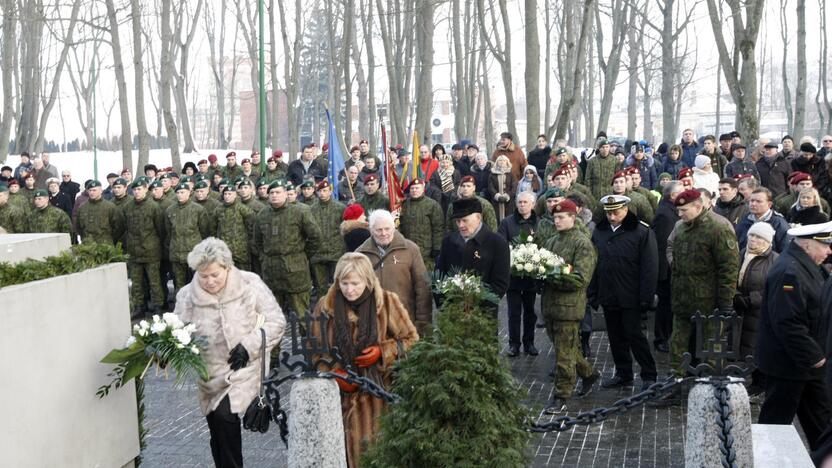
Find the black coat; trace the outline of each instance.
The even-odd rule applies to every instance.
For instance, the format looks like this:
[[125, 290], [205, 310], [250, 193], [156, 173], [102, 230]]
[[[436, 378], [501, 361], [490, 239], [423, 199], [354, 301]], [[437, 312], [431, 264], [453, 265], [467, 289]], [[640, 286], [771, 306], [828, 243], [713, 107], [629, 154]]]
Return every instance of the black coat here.
[[66, 194], [70, 200], [74, 202], [75, 199], [80, 191], [80, 185], [76, 182], [70, 181], [68, 182], [61, 182], [59, 189], [60, 192]]
[[823, 285], [828, 275], [793, 240], [770, 268], [761, 307], [759, 329], [755, 348], [757, 367], [765, 374], [792, 380], [808, 380], [823, 379], [824, 367], [816, 369], [812, 367], [824, 358], [827, 333], [821, 298], [822, 289], [831, 294], [828, 285]]
[[65, 194], [59, 191], [54, 195], [50, 193], [49, 198], [50, 204], [66, 212], [68, 216], [72, 216], [72, 213], [74, 205], [73, 201]]
[[304, 178], [310, 176], [314, 177], [316, 181], [321, 180], [327, 176], [326, 172], [323, 167], [317, 159], [312, 161], [308, 170], [305, 169], [300, 159], [290, 162], [288, 169], [287, 178], [297, 187], [303, 182]]
[[789, 223], [805, 225], [812, 224], [821, 224], [829, 221], [829, 216], [821, 211], [820, 206], [815, 206], [799, 210], [798, 210], [793, 206], [786, 215], [786, 219]]
[[[740, 350], [742, 359], [748, 355], [754, 355], [754, 351], [760, 322], [760, 310], [763, 298], [766, 280], [768, 273], [778, 256], [770, 247], [767, 252], [752, 259], [749, 264], [742, 280], [738, 285], [737, 292], [738, 299], [734, 301], [735, 312], [743, 318]], [[742, 262], [745, 256], [744, 250], [740, 256]]]
[[788, 159], [779, 152], [770, 164], [764, 157], [760, 157], [756, 163], [756, 167], [760, 177], [761, 185], [769, 189], [773, 194], [773, 198], [788, 193], [789, 189], [788, 179], [792, 171], [791, 159]]
[[636, 309], [652, 303], [656, 289], [658, 276], [658, 253], [656, 239], [653, 231], [639, 220], [633, 213], [628, 213], [619, 228], [614, 232], [606, 217], [597, 225], [592, 235], [592, 240], [598, 251], [598, 261], [587, 293], [591, 303], [603, 306], [614, 306], [629, 309]]
[[746, 218], [749, 212], [748, 206], [743, 196], [738, 193], [732, 200], [726, 203], [719, 199], [718, 199], [713, 211], [729, 220], [735, 227], [744, 219]]
[[436, 269], [443, 274], [451, 274], [461, 271], [471, 271], [479, 275], [492, 292], [499, 297], [503, 296], [508, 289], [510, 277], [510, 252], [508, 243], [499, 235], [489, 230], [484, 223], [481, 229], [473, 238], [466, 242], [458, 232], [449, 233], [444, 237], [439, 256], [436, 263]]
[[668, 239], [676, 224], [679, 218], [676, 208], [669, 200], [663, 198], [659, 203], [653, 220], [652, 229], [655, 236], [658, 255], [658, 280], [663, 281], [668, 279], [670, 270], [666, 255]]
[[[522, 233], [529, 235], [534, 236], [537, 230], [538, 217], [533, 210], [528, 219], [523, 219], [521, 215], [515, 211], [512, 215], [505, 217], [500, 223], [497, 233], [510, 245]], [[531, 278], [511, 276], [509, 286], [509, 290], [528, 290], [535, 289], [537, 283]]]
[[528, 153], [527, 162], [537, 169], [538, 176], [542, 179], [544, 178], [545, 169], [550, 157], [552, 151], [551, 147], [547, 146], [541, 149], [536, 147]]

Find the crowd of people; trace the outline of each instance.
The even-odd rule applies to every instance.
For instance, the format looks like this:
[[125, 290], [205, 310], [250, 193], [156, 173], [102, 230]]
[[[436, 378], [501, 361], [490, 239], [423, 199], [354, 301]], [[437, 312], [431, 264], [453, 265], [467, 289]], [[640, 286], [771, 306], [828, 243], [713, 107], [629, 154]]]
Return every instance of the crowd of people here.
[[[215, 155], [184, 165], [181, 172], [148, 164], [137, 178], [130, 169], [79, 185], [64, 171], [60, 182], [46, 155], [21, 157], [20, 167], [0, 170], [0, 228], [7, 232], [65, 232], [74, 242], [120, 244], [129, 256], [130, 300], [133, 319], [173, 309], [211, 330], [206, 357], [213, 377], [201, 386], [201, 405], [210, 425], [212, 450], [217, 466], [242, 466], [239, 417], [257, 390], [261, 324], [266, 331], [269, 351], [280, 341], [285, 323], [282, 312], [326, 314], [332, 318], [325, 332], [361, 374], [387, 386], [393, 361], [431, 329], [436, 308], [427, 273], [476, 272], [498, 297], [507, 296], [508, 357], [536, 356], [535, 326], [544, 327], [555, 351], [554, 386], [547, 414], [567, 411], [570, 400], [600, 388], [633, 387], [637, 369], [643, 390], [660, 376], [654, 353], [670, 353], [670, 373], [683, 375], [682, 354], [695, 351], [694, 313], [742, 315], [741, 356], [754, 355], [758, 366], [747, 388], [761, 402], [760, 423], [790, 424], [797, 415], [812, 450], [824, 445], [832, 412], [826, 362], [828, 313], [832, 306], [832, 287], [826, 263], [832, 241], [829, 204], [832, 199], [832, 136], [823, 137], [819, 151], [811, 138], [744, 142], [738, 132], [696, 139], [692, 130], [685, 130], [680, 144], [617, 143], [600, 133], [593, 147], [579, 151], [541, 135], [528, 155], [504, 132], [491, 156], [467, 139], [451, 146], [420, 146], [418, 162], [401, 146], [386, 148], [380, 158], [365, 140], [352, 148], [336, 181], [330, 176], [328, 146], [306, 145], [297, 159], [286, 164], [281, 151], [274, 151], [263, 167], [257, 152], [237, 163], [236, 152], [228, 152], [223, 166]], [[340, 379], [350, 466], [376, 434], [383, 403]], [[511, 274], [510, 246], [525, 236], [562, 258], [569, 268], [544, 283]], [[603, 380], [590, 359], [591, 312], [602, 309], [616, 372]], [[404, 200], [389, 200], [387, 188], [393, 172], [405, 193]], [[655, 316], [651, 347], [644, 325], [651, 310]], [[658, 400], [657, 405], [680, 404], [680, 393]], [[486, 312], [497, 318], [497, 306], [486, 306]]]

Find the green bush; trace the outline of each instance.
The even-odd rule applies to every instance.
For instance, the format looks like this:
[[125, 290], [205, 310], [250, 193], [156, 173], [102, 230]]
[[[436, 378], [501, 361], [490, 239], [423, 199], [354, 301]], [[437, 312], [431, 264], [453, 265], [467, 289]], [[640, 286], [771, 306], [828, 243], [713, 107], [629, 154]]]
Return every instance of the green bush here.
[[441, 309], [436, 330], [428, 339], [418, 342], [397, 365], [392, 391], [402, 397], [402, 402], [390, 406], [388, 412], [382, 417], [380, 434], [376, 444], [370, 448], [362, 462], [365, 467], [520, 467], [526, 465], [527, 410], [519, 404], [523, 397], [515, 381], [501, 360], [495, 332], [497, 326], [494, 320], [485, 316], [478, 304], [486, 292], [475, 291], [472, 295], [448, 295]]
[[25, 283], [79, 272], [106, 264], [126, 261], [127, 257], [119, 246], [91, 243], [72, 246], [71, 250], [56, 256], [47, 257], [43, 260], [27, 260], [13, 265], [7, 262], [0, 263], [0, 288], [12, 285]]

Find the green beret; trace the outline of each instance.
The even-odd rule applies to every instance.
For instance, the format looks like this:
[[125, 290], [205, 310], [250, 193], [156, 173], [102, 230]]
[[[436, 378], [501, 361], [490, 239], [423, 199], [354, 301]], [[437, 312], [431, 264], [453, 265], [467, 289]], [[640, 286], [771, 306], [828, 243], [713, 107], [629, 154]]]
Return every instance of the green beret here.
[[93, 181], [92, 179], [89, 179], [84, 182], [84, 188], [86, 189], [90, 188], [90, 186]]
[[127, 180], [123, 178], [117, 178], [112, 184], [112, 186], [126, 186], [127, 184]]
[[256, 186], [258, 189], [263, 186], [269, 186], [269, 182], [264, 178], [262, 178], [257, 181]]
[[174, 172], [171, 172], [167, 175], [171, 178], [180, 178], [180, 175], [178, 173]]
[[296, 190], [296, 188], [294, 184], [290, 181], [286, 181], [285, 187], [287, 191], [292, 191]]
[[666, 172], [662, 172], [664, 173], [659, 174], [659, 179], [667, 179], [672, 180], [672, 175]]
[[169, 179], [171, 175], [170, 173], [163, 173], [157, 178], [160, 180]]
[[48, 197], [49, 195], [47, 191], [42, 189], [39, 189], [34, 191], [34, 196], [35, 198], [40, 197]]
[[194, 180], [198, 182], [199, 181], [206, 180], [206, 179], [205, 175], [201, 173], [197, 173], [194, 177]]
[[558, 198], [563, 197], [565, 196], [564, 192], [560, 189], [556, 187], [552, 187], [554, 188], [549, 188], [544, 194], [545, 199], [554, 198]]
[[160, 181], [162, 180], [155, 180], [150, 184], [150, 188], [153, 189], [158, 188], [162, 188], [164, 187], [162, 182]]
[[140, 181], [145, 185], [149, 185], [151, 183], [151, 179], [149, 177], [145, 176], [140, 176], [135, 180]]
[[140, 177], [136, 179], [130, 184], [130, 188], [134, 189], [140, 187], [147, 187], [148, 183], [145, 177]]
[[0, 193], [6, 192], [10, 191], [9, 190], [8, 186], [5, 183], [1, 183], [3, 184], [0, 184]]
[[175, 191], [183, 190], [187, 190], [189, 191], [191, 190], [190, 185], [184, 182], [181, 182], [175, 187]]
[[209, 184], [205, 181], [203, 180], [199, 180], [201, 181], [197, 181], [194, 187], [196, 189], [202, 189], [209, 188]]
[[228, 178], [223, 178], [218, 182], [218, 186], [225, 185], [229, 185], [230, 182]]
[[223, 188], [220, 192], [222, 194], [226, 193], [227, 192], [235, 192], [236, 194], [236, 188], [232, 185], [228, 185], [224, 187]]
[[304, 180], [300, 185], [301, 188], [314, 188], [315, 186], [314, 180]]
[[241, 186], [248, 186], [253, 187], [254, 185], [250, 179], [246, 177], [240, 177], [242, 178], [238, 178], [238, 182], [235, 183], [236, 185]]
[[193, 183], [194, 181], [194, 180], [192, 176], [183, 176], [180, 180], [180, 182], [188, 182]]
[[273, 181], [269, 184], [269, 190], [271, 191], [272, 189], [279, 188], [283, 188], [288, 190], [287, 186], [289, 183], [286, 179], [280, 178]]
[[87, 188], [102, 187], [102, 183], [100, 181], [96, 180], [90, 180], [88, 184], [87, 183]]

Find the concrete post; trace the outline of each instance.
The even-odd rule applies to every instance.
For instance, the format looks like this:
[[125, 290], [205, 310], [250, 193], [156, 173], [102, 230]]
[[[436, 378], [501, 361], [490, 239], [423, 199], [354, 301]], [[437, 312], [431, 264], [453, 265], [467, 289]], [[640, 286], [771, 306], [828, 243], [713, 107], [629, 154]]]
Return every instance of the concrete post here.
[[[722, 466], [722, 454], [718, 435], [722, 430], [717, 423], [718, 413], [718, 402], [713, 384], [697, 383], [690, 391], [688, 399], [687, 424], [685, 442], [685, 468], [693, 468]], [[753, 455], [750, 406], [747, 391], [739, 379], [732, 378], [733, 383], [728, 384], [731, 430], [733, 438], [733, 448], [736, 454], [736, 467], [754, 467]]]
[[332, 379], [310, 378], [297, 380], [293, 383], [290, 395], [288, 427], [289, 431], [288, 452], [288, 467], [293, 468], [346, 468], [346, 450], [339, 389], [336, 382]]

